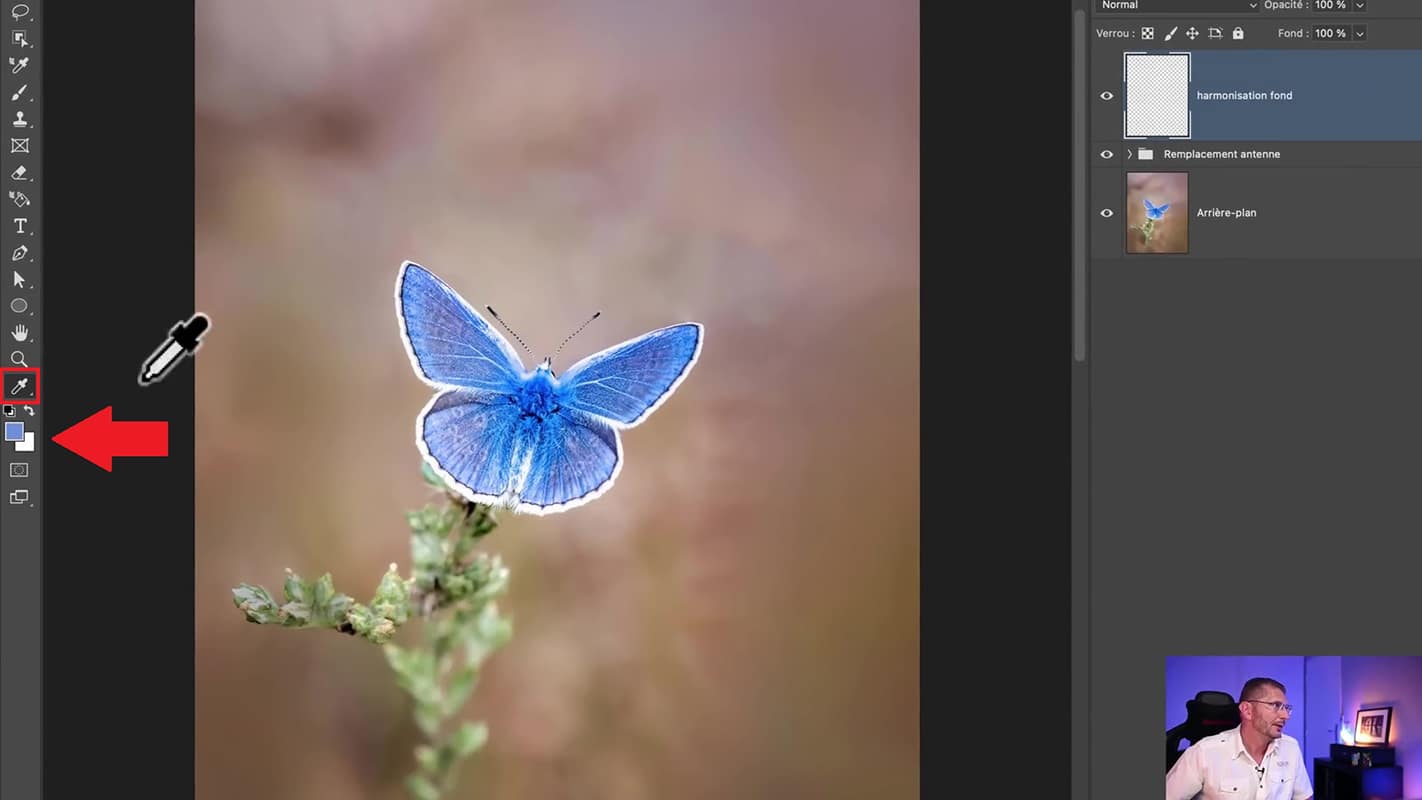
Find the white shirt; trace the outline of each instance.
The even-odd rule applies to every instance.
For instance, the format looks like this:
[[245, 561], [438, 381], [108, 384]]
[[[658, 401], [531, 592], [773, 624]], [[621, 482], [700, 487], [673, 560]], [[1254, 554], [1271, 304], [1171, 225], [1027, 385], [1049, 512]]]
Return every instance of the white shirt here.
[[1264, 755], [1262, 777], [1258, 770], [1261, 765], [1245, 750], [1239, 727], [1211, 736], [1193, 744], [1181, 755], [1166, 777], [1166, 800], [1305, 800], [1313, 796], [1313, 789], [1303, 754], [1297, 740], [1287, 734], [1271, 741]]

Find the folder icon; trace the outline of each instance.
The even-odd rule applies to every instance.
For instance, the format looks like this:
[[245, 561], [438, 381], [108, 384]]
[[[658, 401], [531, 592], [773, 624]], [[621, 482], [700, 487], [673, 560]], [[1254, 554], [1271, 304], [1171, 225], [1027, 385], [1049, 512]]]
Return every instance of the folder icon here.
[[1138, 148], [1138, 160], [1153, 160], [1154, 156], [1154, 151], [1150, 148]]

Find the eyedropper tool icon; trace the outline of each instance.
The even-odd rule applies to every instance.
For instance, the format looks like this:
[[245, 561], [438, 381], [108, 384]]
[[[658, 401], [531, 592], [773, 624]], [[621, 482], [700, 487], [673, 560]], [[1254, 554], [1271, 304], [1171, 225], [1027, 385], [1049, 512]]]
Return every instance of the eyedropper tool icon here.
[[139, 385], [147, 387], [165, 378], [183, 357], [194, 354], [200, 346], [200, 340], [210, 326], [210, 319], [200, 311], [185, 321], [181, 321], [172, 328], [168, 339], [158, 347], [143, 364], [138, 380]]

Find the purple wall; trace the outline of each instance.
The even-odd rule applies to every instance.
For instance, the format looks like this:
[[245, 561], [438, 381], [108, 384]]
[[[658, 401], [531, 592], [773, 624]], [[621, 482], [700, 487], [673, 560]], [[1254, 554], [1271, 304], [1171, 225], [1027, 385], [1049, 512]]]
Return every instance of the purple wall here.
[[1236, 699], [1245, 682], [1252, 677], [1271, 677], [1285, 685], [1289, 701], [1295, 707], [1284, 731], [1304, 744], [1305, 696], [1305, 656], [1173, 656], [1166, 659], [1166, 703], [1165, 730], [1186, 720], [1185, 703], [1201, 690], [1216, 690], [1226, 692]]
[[1403, 767], [1405, 797], [1422, 799], [1422, 657], [1346, 657], [1342, 658], [1341, 678], [1344, 716], [1351, 731], [1358, 708], [1391, 705], [1393, 709], [1390, 744], [1395, 747], [1398, 761]]

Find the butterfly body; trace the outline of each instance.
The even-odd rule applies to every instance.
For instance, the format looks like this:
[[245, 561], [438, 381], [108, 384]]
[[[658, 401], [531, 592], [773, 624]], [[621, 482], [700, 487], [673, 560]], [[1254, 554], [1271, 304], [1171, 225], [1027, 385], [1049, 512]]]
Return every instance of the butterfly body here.
[[622, 467], [621, 431], [639, 424], [668, 398], [689, 373], [701, 353], [703, 325], [688, 322], [653, 331], [583, 359], [558, 377], [548, 359], [527, 371], [510, 344], [449, 286], [420, 265], [405, 261], [396, 282], [397, 316], [408, 356], [418, 376], [438, 391], [416, 419], [416, 443], [428, 464], [458, 492], [475, 503], [500, 504], [521, 512], [544, 514], [572, 509], [600, 496], [611, 487]]
[[515, 393], [510, 395], [510, 402], [516, 403], [525, 417], [542, 421], [558, 412], [561, 408], [557, 380], [552, 373], [550, 362], [546, 361], [527, 377]]

